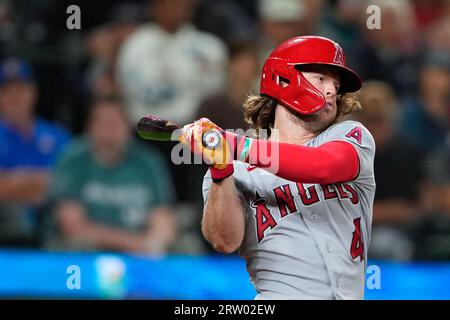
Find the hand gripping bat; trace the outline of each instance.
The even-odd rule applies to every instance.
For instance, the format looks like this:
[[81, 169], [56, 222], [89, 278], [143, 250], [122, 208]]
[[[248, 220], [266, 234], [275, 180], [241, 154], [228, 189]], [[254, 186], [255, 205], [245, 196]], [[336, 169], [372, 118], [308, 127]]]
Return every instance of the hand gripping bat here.
[[[138, 134], [141, 138], [146, 140], [167, 141], [180, 141], [181, 131], [181, 126], [173, 122], [163, 118], [156, 116], [148, 115], [141, 118], [137, 124], [137, 130]], [[207, 148], [213, 149], [219, 144], [221, 135], [219, 134], [221, 133], [211, 130], [204, 132], [202, 139], [203, 145]]]

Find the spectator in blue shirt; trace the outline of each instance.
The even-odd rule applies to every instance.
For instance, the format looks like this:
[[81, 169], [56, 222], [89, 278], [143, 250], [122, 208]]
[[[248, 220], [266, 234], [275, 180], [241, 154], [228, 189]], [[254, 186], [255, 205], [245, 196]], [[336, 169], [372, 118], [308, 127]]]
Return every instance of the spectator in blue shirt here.
[[39, 118], [34, 113], [34, 109], [38, 95], [31, 68], [27, 62], [19, 59], [11, 58], [0, 63], [0, 246], [23, 246], [36, 245], [36, 207], [42, 204], [49, 180], [49, 169], [55, 161], [59, 153], [70, 137], [68, 132], [64, 128]]

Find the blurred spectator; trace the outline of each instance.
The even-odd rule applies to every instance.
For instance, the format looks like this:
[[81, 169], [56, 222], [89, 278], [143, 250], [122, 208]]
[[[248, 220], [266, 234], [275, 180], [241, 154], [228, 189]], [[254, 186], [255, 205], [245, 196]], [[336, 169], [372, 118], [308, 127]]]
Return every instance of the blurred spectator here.
[[63, 128], [36, 117], [34, 111], [38, 93], [30, 65], [24, 60], [11, 58], [2, 62], [0, 66], [0, 244], [15, 246], [38, 246], [38, 237], [36, 228], [38, 221], [36, 207], [42, 204], [49, 177], [49, 169], [53, 164], [62, 148], [69, 139], [69, 133]]
[[196, 0], [154, 0], [149, 3], [153, 22], [142, 26], [127, 39], [122, 48], [118, 58], [117, 73], [119, 83], [126, 99], [127, 109], [130, 115], [130, 120], [133, 126], [144, 114], [152, 114], [164, 117], [181, 124], [186, 123], [194, 119], [200, 100], [206, 96], [220, 89], [224, 83], [224, 66], [226, 59], [226, 49], [221, 40], [215, 36], [197, 30], [190, 22], [196, 6]]
[[447, 15], [440, 20], [435, 21], [432, 25], [430, 25], [425, 34], [426, 50], [429, 51], [444, 51], [450, 53], [450, 1], [448, 4], [449, 9]]
[[331, 1], [321, 0], [298, 0], [303, 3], [306, 8], [307, 16], [306, 14], [304, 19], [305, 23], [305, 34], [313, 35], [317, 34], [325, 14], [327, 12], [327, 8]]
[[380, 29], [367, 29], [366, 24], [367, 14], [361, 16], [363, 23], [361, 41], [355, 48], [354, 57], [352, 63], [363, 80], [379, 80], [387, 82], [393, 87], [397, 95], [402, 98], [415, 92], [417, 83], [416, 83], [418, 47], [418, 39], [419, 35], [416, 31], [413, 9], [409, 0], [398, 0], [394, 1], [386, 0], [372, 0], [368, 3], [380, 7]]
[[430, 150], [444, 143], [449, 125], [449, 121], [448, 116], [450, 108], [450, 53], [443, 52], [432, 52], [427, 55], [422, 66], [419, 73], [420, 89], [415, 100], [410, 100], [405, 107], [401, 120], [400, 128], [402, 133], [410, 139], [425, 152]]
[[114, 8], [110, 16], [110, 20], [107, 23], [96, 28], [88, 34], [86, 44], [88, 54], [90, 58], [90, 64], [87, 71], [87, 87], [90, 91], [89, 96], [95, 95], [99, 96], [118, 95], [119, 89], [116, 83], [115, 68], [118, 51], [123, 42], [135, 31], [139, 24], [143, 19], [142, 8], [138, 5], [130, 3], [124, 3]]
[[56, 224], [59, 232], [49, 242], [48, 246], [52, 248], [86, 250], [106, 250], [128, 252], [139, 252], [153, 254], [163, 254], [168, 251], [176, 236], [176, 223], [174, 214], [169, 207], [175, 196], [171, 179], [161, 155], [155, 150], [149, 150], [140, 146], [130, 137], [128, 123], [122, 103], [114, 98], [104, 98], [95, 102], [91, 105], [87, 128], [87, 136], [72, 144], [64, 153], [57, 165], [49, 194], [50, 200], [53, 204]]
[[445, 0], [410, 0], [414, 7], [415, 18], [417, 26], [422, 30], [425, 30], [432, 24], [436, 21], [446, 17], [444, 16], [449, 13], [447, 10], [450, 9], [450, 5], [449, 1]]
[[205, 117], [212, 120], [223, 128], [228, 129], [246, 129], [247, 125], [243, 119], [243, 113], [242, 104], [245, 98], [250, 93], [255, 78], [259, 72], [257, 49], [255, 45], [247, 42], [248, 43], [236, 43], [230, 45], [229, 56], [229, 61], [227, 69], [227, 82], [225, 88], [220, 92], [206, 98], [201, 104], [195, 119]]
[[343, 48], [346, 54], [346, 61], [351, 67], [355, 59], [354, 52], [359, 43], [361, 43], [361, 29], [366, 27], [364, 19], [364, 25], [362, 26], [362, 17], [367, 17], [366, 9], [367, 5], [364, 1], [358, 0], [337, 0], [335, 3], [335, 7], [327, 7], [318, 27], [318, 34], [334, 40]]
[[0, 58], [3, 59], [6, 54], [5, 49], [6, 51], [6, 46], [11, 40], [15, 32], [15, 27], [11, 20], [11, 5], [9, 0], [1, 0], [0, 3]]
[[44, 53], [43, 46], [45, 39], [49, 32], [45, 24], [45, 19], [43, 19], [43, 14], [50, 5], [51, 0], [40, 0], [32, 2], [23, 0], [0, 0], [0, 43], [3, 45], [0, 48], [5, 57], [19, 55], [17, 56], [26, 57], [35, 62], [35, 58], [39, 59], [43, 57], [42, 53]]
[[419, 260], [450, 260], [450, 144], [441, 146], [433, 151], [426, 160], [426, 182], [423, 187], [423, 195], [425, 206], [425, 210], [422, 215], [413, 226], [410, 231], [415, 245], [414, 259]]
[[258, 34], [254, 21], [248, 12], [245, 12], [245, 4], [242, 3], [242, 0], [205, 0], [200, 1], [194, 16], [194, 23], [202, 30], [213, 33], [223, 40], [228, 44], [240, 41], [244, 41], [250, 39], [255, 39]]
[[398, 101], [392, 88], [385, 83], [376, 81], [369, 81], [362, 87], [360, 99], [363, 109], [358, 113], [356, 118], [364, 124], [372, 134], [376, 143], [376, 150], [374, 168], [377, 185], [373, 213], [373, 229], [369, 256], [376, 259], [390, 259], [401, 260], [410, 259], [412, 254], [412, 248], [403, 229], [404, 225], [413, 220], [417, 216], [419, 209], [419, 190], [422, 179], [422, 162], [423, 156], [415, 146], [397, 132], [397, 126], [399, 111]]
[[261, 67], [265, 60], [270, 54], [274, 48], [289, 38], [296, 36], [308, 35], [309, 31], [307, 27], [308, 8], [302, 0], [258, 0], [258, 9], [260, 29], [263, 35], [259, 48], [260, 54], [259, 60]]

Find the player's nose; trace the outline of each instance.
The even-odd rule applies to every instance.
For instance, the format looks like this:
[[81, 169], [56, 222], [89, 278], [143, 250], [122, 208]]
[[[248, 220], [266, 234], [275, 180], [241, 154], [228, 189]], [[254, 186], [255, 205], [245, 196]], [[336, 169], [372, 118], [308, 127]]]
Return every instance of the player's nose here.
[[334, 82], [330, 79], [331, 80], [326, 81], [324, 86], [325, 96], [329, 97], [333, 97], [337, 95], [337, 89]]

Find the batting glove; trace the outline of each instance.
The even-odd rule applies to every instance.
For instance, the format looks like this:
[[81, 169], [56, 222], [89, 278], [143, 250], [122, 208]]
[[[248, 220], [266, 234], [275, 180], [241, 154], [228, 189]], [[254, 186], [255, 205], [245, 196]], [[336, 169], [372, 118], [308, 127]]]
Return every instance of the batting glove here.
[[232, 175], [234, 171], [233, 163], [237, 136], [235, 134], [225, 131], [215, 124], [206, 118], [202, 118], [192, 123], [184, 126], [181, 131], [180, 142], [189, 146], [191, 150], [194, 154], [201, 154], [204, 162], [210, 165], [210, 170], [213, 181], [218, 182]]

